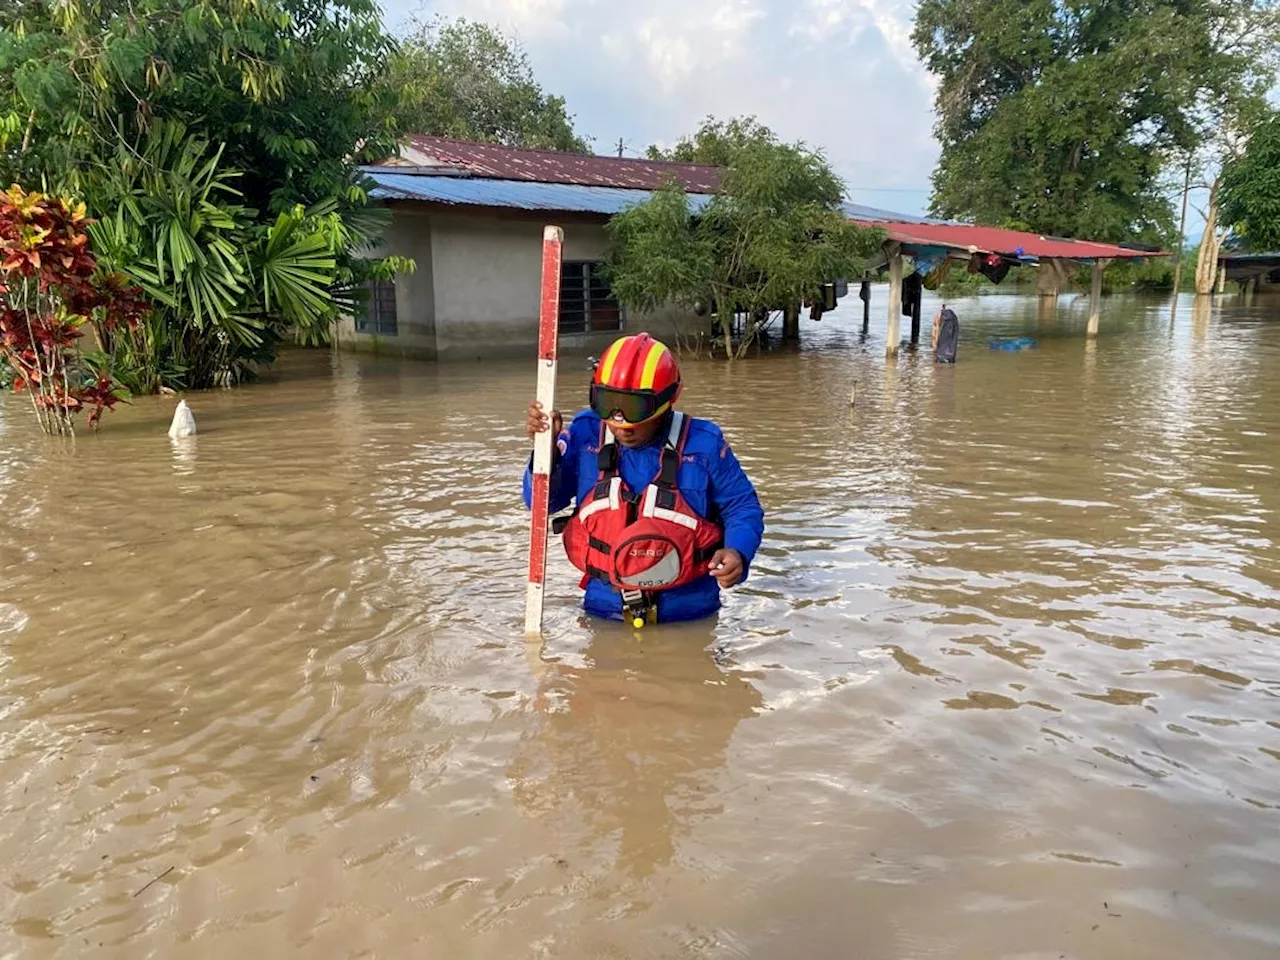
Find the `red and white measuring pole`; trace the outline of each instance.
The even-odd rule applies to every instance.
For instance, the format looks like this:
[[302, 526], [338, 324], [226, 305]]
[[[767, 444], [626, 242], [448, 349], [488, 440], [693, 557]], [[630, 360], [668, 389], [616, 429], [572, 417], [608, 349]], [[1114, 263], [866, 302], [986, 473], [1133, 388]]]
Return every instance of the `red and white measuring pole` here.
[[[543, 609], [549, 518], [549, 486], [553, 448], [556, 438], [553, 428], [535, 435], [532, 471], [531, 524], [525, 630], [526, 634], [540, 634]], [[557, 368], [558, 325], [562, 258], [563, 232], [560, 227], [548, 225], [544, 230], [536, 398], [547, 415], [554, 409]]]

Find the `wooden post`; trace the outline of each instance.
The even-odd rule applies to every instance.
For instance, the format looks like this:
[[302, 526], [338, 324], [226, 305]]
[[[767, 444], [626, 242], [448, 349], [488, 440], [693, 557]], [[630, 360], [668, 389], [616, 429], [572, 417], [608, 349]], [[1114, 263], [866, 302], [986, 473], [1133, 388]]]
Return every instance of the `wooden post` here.
[[[536, 435], [533, 455], [531, 503], [531, 527], [527, 586], [525, 631], [528, 636], [541, 634], [549, 520], [549, 483], [555, 438], [552, 428]], [[557, 364], [559, 305], [562, 265], [563, 231], [559, 226], [547, 225], [544, 230], [536, 398], [548, 416], [554, 408]]]
[[798, 341], [800, 338], [800, 304], [793, 304], [788, 306], [784, 313], [783, 330], [783, 341]]
[[1090, 303], [1090, 312], [1087, 331], [1088, 337], [1097, 337], [1099, 329], [1101, 292], [1102, 292], [1102, 273], [1104, 261], [1100, 260], [1094, 260], [1093, 267]]
[[1173, 294], [1170, 307], [1170, 320], [1171, 326], [1175, 322], [1181, 280], [1183, 256], [1185, 241], [1185, 233], [1189, 188], [1192, 166], [1192, 157], [1189, 153], [1187, 158], [1181, 204], [1181, 215], [1178, 235], [1177, 254], [1173, 283]]
[[870, 315], [871, 283], [869, 279], [863, 279], [861, 282], [861, 298], [863, 301], [863, 321], [862, 332], [865, 336], [869, 331]]
[[900, 246], [895, 244], [889, 259], [890, 273], [890, 291], [888, 309], [888, 320], [886, 350], [886, 357], [894, 358], [898, 355], [900, 343], [900, 321], [902, 301], [902, 285], [904, 266]]
[[1216, 291], [1219, 296], [1225, 294], [1226, 274], [1226, 265], [1225, 261], [1220, 259], [1218, 265], [1218, 271], [1216, 281]]
[[919, 343], [921, 331], [921, 321], [922, 297], [913, 303], [912, 308], [911, 343], [916, 346]]
[[1056, 300], [1059, 296], [1065, 272], [1059, 258], [1040, 258], [1037, 279], [1037, 291], [1039, 296], [1051, 298]]

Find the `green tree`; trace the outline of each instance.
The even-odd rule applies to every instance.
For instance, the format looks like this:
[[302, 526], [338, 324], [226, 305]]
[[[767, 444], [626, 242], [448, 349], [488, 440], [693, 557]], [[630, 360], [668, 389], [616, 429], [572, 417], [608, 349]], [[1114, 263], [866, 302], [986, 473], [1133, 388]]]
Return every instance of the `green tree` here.
[[921, 0], [912, 39], [927, 68], [938, 77], [936, 133], [943, 151], [933, 178], [933, 213], [1058, 235], [1117, 241], [1167, 242], [1173, 234], [1171, 208], [1160, 188], [1160, 174], [1173, 155], [1183, 156], [1204, 142], [1215, 106], [1230, 114], [1232, 103], [1260, 95], [1273, 78], [1275, 0], [995, 0]]
[[392, 57], [378, 87], [394, 98], [394, 115], [399, 128], [408, 133], [421, 133], [528, 148], [540, 148], [586, 153], [589, 145], [575, 132], [563, 98], [547, 94], [535, 80], [527, 55], [518, 42], [489, 25], [460, 18], [451, 22], [439, 17], [416, 25]]
[[[264, 222], [242, 202], [241, 173], [219, 165], [225, 145], [214, 146], [176, 122], [155, 121], [138, 154], [124, 145], [90, 182], [90, 196], [115, 209], [112, 214], [88, 228], [101, 262], [138, 282], [154, 308], [141, 323], [125, 331], [97, 331], [115, 374], [132, 392], [153, 392], [163, 386], [230, 385], [253, 373], [253, 365], [271, 362], [278, 344], [291, 334], [306, 343], [321, 340], [337, 309], [355, 309], [350, 290], [351, 274], [339, 264], [339, 254], [354, 244], [369, 242], [338, 214], [336, 201], [324, 200], [305, 208], [300, 204]], [[379, 272], [413, 267], [395, 260], [377, 265]]]
[[392, 49], [374, 0], [65, 0], [27, 0], [0, 10], [0, 178], [85, 197], [96, 220], [102, 257], [142, 285], [158, 308], [146, 328], [115, 361], [138, 365], [119, 375], [138, 384], [198, 387], [240, 378], [274, 357], [276, 344], [288, 334], [321, 341], [339, 312], [351, 308], [351, 293], [374, 272], [408, 265], [359, 261], [352, 250], [384, 226], [387, 217], [371, 205], [357, 165], [392, 153], [398, 143], [386, 95], [375, 83]]
[[[606, 267], [616, 297], [630, 308], [649, 312], [668, 305], [688, 309], [707, 304], [723, 337], [727, 358], [743, 358], [758, 333], [776, 312], [799, 308], [801, 300], [820, 298], [822, 284], [860, 273], [866, 257], [882, 242], [881, 232], [856, 227], [842, 212], [843, 185], [821, 155], [800, 145], [787, 145], [759, 126], [754, 134], [720, 156], [727, 160], [720, 190], [698, 210], [691, 209], [689, 198], [676, 182], [656, 192], [653, 198], [614, 217], [608, 227], [612, 242]], [[745, 317], [741, 339], [734, 345], [735, 317]], [[714, 132], [720, 126], [709, 120], [703, 130]]]
[[1221, 189], [1221, 212], [1223, 223], [1252, 250], [1262, 252], [1280, 249], [1280, 112], [1275, 112], [1257, 123], [1251, 131], [1242, 155], [1226, 164], [1223, 171]]
[[703, 121], [697, 132], [691, 136], [682, 137], [672, 148], [665, 149], [653, 144], [647, 149], [649, 159], [660, 161], [706, 164], [723, 167], [730, 166], [739, 152], [751, 144], [776, 138], [772, 130], [762, 124], [753, 116], [719, 121], [709, 115]]

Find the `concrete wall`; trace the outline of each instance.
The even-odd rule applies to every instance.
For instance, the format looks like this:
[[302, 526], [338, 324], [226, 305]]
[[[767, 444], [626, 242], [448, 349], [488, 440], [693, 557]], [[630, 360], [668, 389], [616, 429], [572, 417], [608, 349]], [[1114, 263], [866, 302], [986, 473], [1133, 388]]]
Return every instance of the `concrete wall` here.
[[[340, 347], [443, 361], [530, 356], [536, 347], [541, 278], [542, 231], [545, 222], [559, 222], [565, 233], [564, 260], [602, 260], [609, 242], [603, 223], [455, 211], [431, 212], [397, 207], [383, 246], [374, 252], [377, 256], [398, 255], [415, 258], [416, 273], [397, 277], [398, 337], [377, 337], [356, 333], [354, 320], [348, 318], [339, 325], [337, 339]], [[620, 334], [613, 332], [560, 335], [560, 349], [566, 353], [598, 354]], [[672, 316], [667, 313], [650, 317], [625, 314], [624, 332], [652, 331], [658, 337], [671, 330]]]
[[[456, 214], [432, 216], [434, 267], [437, 278], [438, 351], [441, 359], [476, 359], [486, 356], [527, 356], [536, 344], [540, 298], [543, 221]], [[602, 223], [562, 222], [565, 238], [563, 255], [566, 261], [602, 259], [609, 243]], [[601, 350], [618, 335], [614, 332], [601, 334], [561, 335], [560, 345], [566, 352]]]
[[432, 265], [433, 255], [430, 222], [426, 215], [411, 210], [395, 216], [384, 238], [384, 245], [369, 253], [374, 256], [402, 256], [412, 258], [416, 264], [416, 272], [396, 276], [397, 335], [380, 337], [356, 332], [354, 318], [344, 318], [337, 326], [336, 339], [340, 347], [429, 360], [437, 360], [436, 317], [436, 297]]

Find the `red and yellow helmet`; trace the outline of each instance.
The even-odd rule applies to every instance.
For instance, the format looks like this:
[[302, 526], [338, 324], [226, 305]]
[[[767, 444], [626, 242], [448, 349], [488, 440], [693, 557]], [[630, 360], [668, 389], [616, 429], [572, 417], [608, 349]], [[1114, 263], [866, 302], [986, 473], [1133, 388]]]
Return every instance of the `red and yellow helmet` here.
[[679, 366], [674, 354], [663, 344], [644, 333], [618, 339], [607, 349], [596, 369], [591, 389], [591, 407], [602, 419], [620, 421], [633, 425], [646, 422], [667, 413], [681, 393], [682, 381]]

